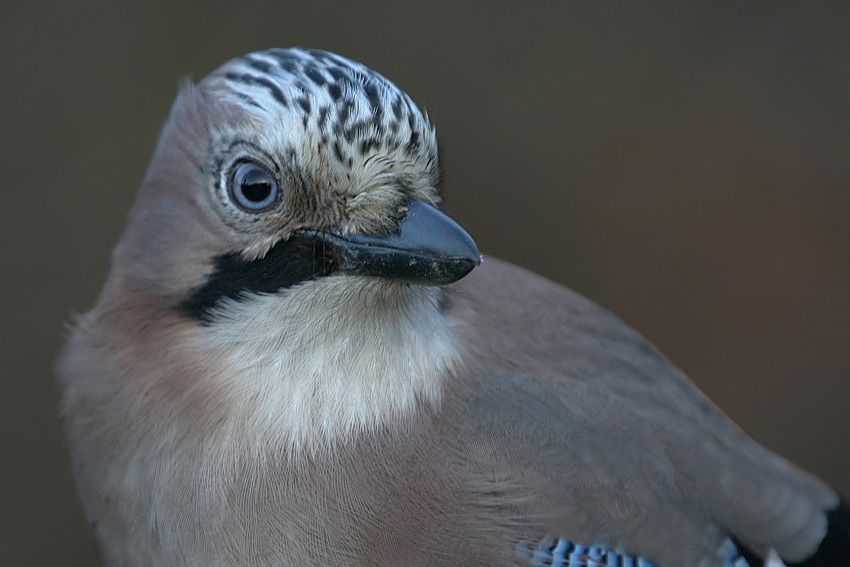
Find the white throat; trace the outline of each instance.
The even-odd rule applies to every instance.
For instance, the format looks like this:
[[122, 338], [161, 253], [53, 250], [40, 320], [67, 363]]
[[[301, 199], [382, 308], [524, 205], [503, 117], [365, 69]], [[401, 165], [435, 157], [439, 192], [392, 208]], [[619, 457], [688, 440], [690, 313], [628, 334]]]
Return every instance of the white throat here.
[[312, 451], [331, 448], [336, 442], [411, 414], [419, 404], [439, 405], [445, 378], [460, 363], [450, 321], [439, 311], [439, 290], [375, 279], [333, 276], [306, 283], [281, 294], [252, 297], [244, 301], [228, 301], [221, 306], [214, 323], [199, 330], [200, 346], [214, 362], [212, 379], [224, 390], [230, 416], [266, 435], [270, 433], [291, 449]]

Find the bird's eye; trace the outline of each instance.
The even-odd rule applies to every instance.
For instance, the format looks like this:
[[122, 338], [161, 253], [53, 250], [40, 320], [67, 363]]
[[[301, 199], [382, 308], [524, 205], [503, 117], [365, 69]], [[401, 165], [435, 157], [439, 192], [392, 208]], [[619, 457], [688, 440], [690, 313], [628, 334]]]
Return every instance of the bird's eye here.
[[232, 170], [229, 181], [229, 191], [231, 199], [241, 208], [250, 212], [257, 212], [267, 209], [277, 201], [279, 190], [279, 185], [273, 174], [267, 168], [252, 161], [242, 161], [235, 164]]

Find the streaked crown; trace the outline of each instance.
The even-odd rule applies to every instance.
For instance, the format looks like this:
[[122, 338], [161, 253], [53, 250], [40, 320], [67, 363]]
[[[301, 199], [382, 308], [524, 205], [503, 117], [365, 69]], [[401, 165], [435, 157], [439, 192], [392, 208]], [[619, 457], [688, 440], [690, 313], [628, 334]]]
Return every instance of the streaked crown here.
[[252, 53], [230, 61], [203, 81], [218, 90], [230, 93], [235, 102], [250, 112], [263, 114], [266, 121], [270, 119], [285, 132], [290, 147], [281, 148], [294, 157], [324, 156], [346, 171], [356, 170], [367, 159], [376, 157], [414, 164], [436, 181], [437, 151], [435, 134], [426, 115], [422, 113], [408, 95], [383, 76], [359, 63], [326, 51], [298, 48], [278, 49]]

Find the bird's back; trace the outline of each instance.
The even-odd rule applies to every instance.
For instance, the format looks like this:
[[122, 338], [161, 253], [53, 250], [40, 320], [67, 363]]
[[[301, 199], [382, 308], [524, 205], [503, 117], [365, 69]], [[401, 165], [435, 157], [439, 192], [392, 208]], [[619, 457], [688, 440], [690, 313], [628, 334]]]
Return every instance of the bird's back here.
[[641, 336], [601, 307], [561, 286], [519, 268], [490, 258], [477, 270], [453, 286], [448, 305], [464, 337], [468, 370], [474, 378], [464, 415], [476, 446], [468, 448], [488, 474], [517, 483], [517, 492], [528, 497], [527, 518], [537, 518], [543, 535], [562, 537], [588, 545], [605, 544], [644, 554], [665, 565], [695, 565], [713, 557], [725, 558], [730, 536], [762, 556], [773, 547], [786, 559], [801, 560], [813, 552], [826, 532], [826, 511], [839, 504], [835, 493], [821, 482], [755, 443], [718, 409], [681, 372]]

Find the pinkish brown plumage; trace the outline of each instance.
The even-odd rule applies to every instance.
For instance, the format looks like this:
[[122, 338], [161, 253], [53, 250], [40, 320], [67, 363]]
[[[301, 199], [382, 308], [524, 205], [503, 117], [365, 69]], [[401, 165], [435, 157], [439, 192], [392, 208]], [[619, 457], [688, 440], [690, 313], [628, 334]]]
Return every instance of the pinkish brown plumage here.
[[437, 210], [438, 165], [434, 130], [409, 97], [382, 76], [351, 60], [316, 50], [284, 49], [259, 52], [231, 61], [202, 81], [182, 88], [113, 258], [112, 270], [99, 300], [75, 325], [59, 363], [67, 428], [78, 490], [107, 567], [336, 565], [559, 566], [574, 563], [741, 567], [772, 552], [788, 562], [838, 566], [848, 554], [847, 512], [832, 489], [751, 441], [641, 336], [593, 303], [545, 279], [490, 258], [480, 268], [478, 249], [463, 229]]

